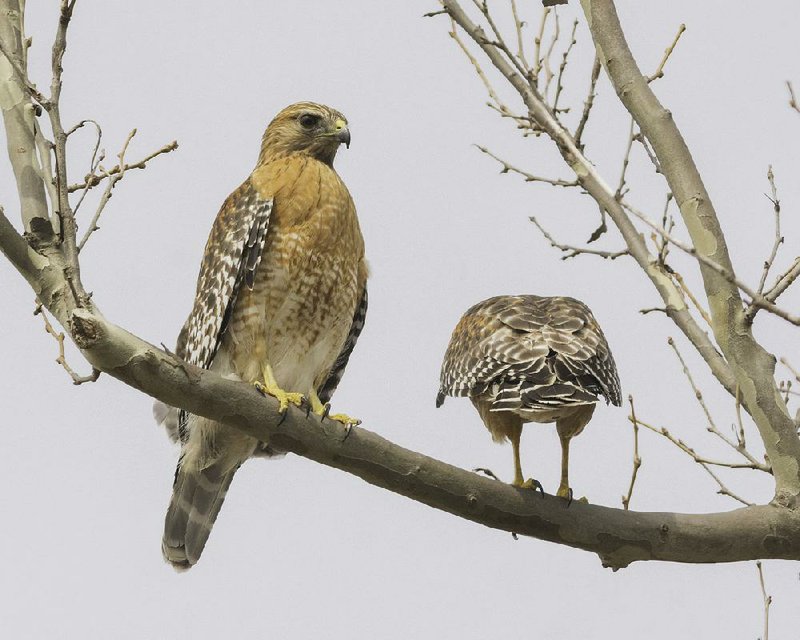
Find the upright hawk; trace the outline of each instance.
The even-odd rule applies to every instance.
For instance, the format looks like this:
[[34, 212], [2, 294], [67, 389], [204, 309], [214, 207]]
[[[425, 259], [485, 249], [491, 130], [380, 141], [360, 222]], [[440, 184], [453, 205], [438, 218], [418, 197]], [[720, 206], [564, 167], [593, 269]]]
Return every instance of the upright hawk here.
[[[180, 334], [175, 352], [190, 364], [254, 384], [279, 400], [282, 411], [307, 399], [313, 411], [322, 415], [338, 384], [362, 328], [367, 308], [365, 247], [351, 195], [332, 165], [340, 143], [349, 146], [350, 134], [345, 117], [335, 109], [305, 101], [285, 108], [274, 118], [265, 131], [257, 164], [250, 176], [226, 199], [213, 225], [202, 260], [193, 308]], [[165, 559], [178, 569], [188, 569], [198, 561], [236, 469], [250, 456], [274, 454], [270, 446], [226, 425], [161, 406], [155, 412], [182, 446], [171, 501], [166, 515], [162, 549]], [[332, 415], [333, 419], [348, 423], [353, 421], [346, 415]]]
[[555, 422], [562, 449], [561, 481], [556, 495], [572, 499], [568, 476], [569, 446], [571, 438], [579, 434], [590, 420], [600, 395], [618, 407], [621, 403], [621, 391], [616, 367], [604, 334], [588, 307], [580, 301], [567, 297], [540, 297], [531, 294], [490, 298], [471, 307], [463, 316], [454, 330], [442, 364], [440, 386], [436, 404], [440, 407], [447, 395], [469, 397], [495, 441], [511, 440], [513, 449], [515, 470], [513, 485], [524, 487], [541, 486], [534, 480], [524, 481], [519, 452], [522, 424], [529, 422], [547, 423]]

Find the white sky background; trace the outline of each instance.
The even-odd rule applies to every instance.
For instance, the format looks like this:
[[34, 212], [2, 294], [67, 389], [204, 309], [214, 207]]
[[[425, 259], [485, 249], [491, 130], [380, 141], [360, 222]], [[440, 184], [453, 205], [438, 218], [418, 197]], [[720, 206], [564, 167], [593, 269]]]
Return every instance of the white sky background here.
[[[128, 156], [133, 161], [177, 137], [181, 148], [121, 182], [82, 258], [84, 282], [107, 317], [153, 343], [172, 344], [191, 304], [200, 256], [212, 220], [224, 198], [253, 168], [264, 126], [279, 109], [296, 100], [316, 100], [340, 108], [350, 119], [353, 143], [336, 162], [357, 203], [372, 268], [368, 322], [334, 403], [386, 438], [465, 468], [486, 466], [511, 479], [511, 447], [494, 445], [468, 401], [456, 399], [434, 409], [440, 362], [452, 327], [466, 307], [490, 295], [513, 292], [580, 297], [595, 310], [615, 354], [625, 394], [634, 393], [640, 418], [665, 425], [706, 453], [733, 457], [715, 444], [665, 338], [679, 333], [662, 315], [639, 316], [638, 309], [660, 304], [653, 289], [630, 259], [609, 263], [588, 256], [563, 263], [527, 219], [533, 213], [563, 242], [581, 243], [597, 225], [596, 205], [585, 196], [499, 174], [494, 163], [469, 145], [481, 142], [537, 175], [571, 177], [546, 139], [524, 139], [485, 105], [485, 90], [447, 33], [447, 18], [422, 19], [437, 3], [318, 2], [220, 3], [80, 1], [70, 32], [62, 107], [66, 124], [91, 116], [103, 125], [109, 166], [130, 128], [139, 127]], [[0, 340], [3, 445], [0, 449], [0, 631], [8, 638], [553, 638], [755, 638], [762, 633], [762, 605], [754, 562], [710, 567], [644, 562], [612, 574], [592, 554], [481, 527], [365, 484], [358, 479], [292, 455], [278, 462], [252, 461], [239, 471], [199, 566], [179, 576], [161, 558], [160, 539], [177, 453], [150, 417], [151, 400], [109, 377], [77, 389], [54, 362], [56, 345], [33, 315], [33, 294], [8, 263], [0, 260], [4, 339]], [[707, 183], [741, 276], [756, 283], [773, 234], [766, 170], [773, 163], [784, 212], [785, 245], [776, 265], [782, 269], [799, 252], [799, 116], [787, 107], [785, 79], [800, 81], [797, 5], [785, 0], [757, 10], [750, 3], [684, 2], [619, 3], [623, 25], [642, 69], [652, 73], [681, 21], [689, 27], [654, 90], [675, 115]], [[651, 433], [641, 433], [643, 463], [632, 503], [635, 509], [703, 512], [736, 507], [688, 457]], [[593, 502], [617, 507], [630, 477], [632, 436], [626, 409], [602, 408], [572, 449], [571, 484]], [[598, 100], [587, 130], [588, 154], [611, 184], [617, 183], [629, 120], [602, 74]], [[771, 638], [795, 638], [800, 619], [798, 563], [768, 561], [764, 567], [772, 596]], [[528, 426], [523, 438], [523, 467], [552, 493], [558, 485], [559, 447], [554, 427]], [[56, 18], [55, 3], [29, 2], [27, 29], [34, 38], [34, 75], [43, 89], [49, 83], [47, 58]], [[640, 148], [634, 148], [630, 200], [659, 217], [665, 190]], [[566, 103], [581, 108], [593, 53], [583, 23], [566, 75]], [[800, 364], [796, 333], [761, 312], [756, 330], [769, 349]], [[722, 429], [734, 421], [733, 402], [717, 389], [684, 341], [679, 341]], [[744, 470], [726, 475], [732, 489], [760, 502], [770, 499], [771, 483]], [[85, 175], [92, 141], [88, 128], [71, 142], [70, 176]], [[0, 199], [15, 220], [18, 207], [8, 162], [1, 162]], [[579, 8], [576, 0], [560, 10], [565, 31]], [[539, 2], [521, 0], [532, 22], [538, 20]], [[695, 268], [682, 259], [683, 272], [699, 293]], [[614, 229], [601, 242], [611, 250], [623, 244]], [[783, 300], [796, 310], [798, 293]], [[92, 208], [80, 212], [85, 228]], [[88, 369], [73, 353], [72, 366]]]

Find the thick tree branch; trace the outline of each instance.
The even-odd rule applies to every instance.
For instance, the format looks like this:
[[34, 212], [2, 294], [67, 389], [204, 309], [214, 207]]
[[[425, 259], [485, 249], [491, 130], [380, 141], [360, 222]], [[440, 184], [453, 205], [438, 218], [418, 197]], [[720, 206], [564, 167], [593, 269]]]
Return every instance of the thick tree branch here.
[[225, 423], [293, 453], [352, 474], [372, 484], [485, 526], [587, 550], [598, 554], [605, 565], [618, 569], [638, 560], [665, 560], [683, 562], [723, 562], [759, 558], [800, 558], [800, 514], [778, 506], [755, 506], [727, 513], [701, 514], [642, 513], [574, 502], [569, 506], [561, 499], [511, 487], [401, 447], [359, 426], [348, 430], [337, 422], [306, 415], [293, 407], [280, 425], [277, 401], [260, 395], [251, 385], [223, 379], [214, 373], [192, 367], [148, 344], [86, 309], [75, 309], [66, 321], [76, 343], [93, 366], [164, 402]]
[[[27, 78], [25, 74], [23, 40], [20, 17], [21, 13], [19, 0], [0, 0], [0, 15], [5, 16], [0, 22], [0, 42], [6, 55], [0, 54], [0, 106], [3, 116], [8, 152], [16, 180], [25, 232], [34, 234], [43, 242], [51, 241], [53, 235], [40, 168], [36, 153], [35, 128], [36, 106], [31, 102]], [[17, 17], [16, 21], [4, 18]]]
[[[621, 102], [636, 120], [643, 134], [650, 142], [677, 203], [697, 253], [714, 262], [731, 276], [735, 274], [716, 212], [688, 148], [669, 111], [660, 104], [638, 66], [628, 46], [612, 0], [581, 0], [599, 55]], [[775, 359], [754, 339], [737, 286], [721, 273], [701, 261], [700, 268], [709, 305], [715, 338], [732, 369], [741, 391], [743, 403], [757, 425], [772, 465], [776, 481], [776, 501], [794, 506], [800, 494], [800, 444], [795, 425], [778, 391], [774, 376]]]

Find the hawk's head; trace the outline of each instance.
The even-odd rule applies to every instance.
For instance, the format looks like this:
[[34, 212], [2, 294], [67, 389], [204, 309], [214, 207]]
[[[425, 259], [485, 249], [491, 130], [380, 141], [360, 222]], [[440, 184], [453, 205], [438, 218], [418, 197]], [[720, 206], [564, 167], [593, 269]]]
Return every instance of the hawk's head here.
[[264, 133], [261, 150], [260, 161], [273, 157], [299, 152], [307, 154], [331, 166], [338, 148], [342, 142], [349, 147], [350, 135], [346, 118], [339, 112], [327, 106], [309, 102], [301, 102], [289, 106], [282, 110], [271, 122]]

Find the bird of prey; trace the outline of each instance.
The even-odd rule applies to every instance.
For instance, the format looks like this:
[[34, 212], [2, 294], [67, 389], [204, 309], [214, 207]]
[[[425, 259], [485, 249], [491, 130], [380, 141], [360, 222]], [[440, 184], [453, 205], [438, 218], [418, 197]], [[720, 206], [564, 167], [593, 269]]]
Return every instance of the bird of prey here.
[[[345, 117], [333, 108], [305, 101], [283, 109], [266, 128], [255, 170], [224, 202], [211, 230], [202, 260], [193, 308], [179, 335], [175, 354], [190, 364], [213, 371], [225, 377], [246, 381], [279, 400], [281, 409], [307, 402], [314, 412], [324, 416], [361, 331], [367, 310], [367, 271], [363, 240], [351, 195], [332, 165], [340, 144], [350, 145], [350, 134]], [[252, 455], [279, 455], [272, 447], [223, 424], [160, 405], [155, 408], [156, 416], [182, 445], [161, 546], [165, 559], [177, 569], [188, 569], [198, 561], [236, 469]], [[329, 417], [348, 424], [357, 422], [341, 413]]]
[[533, 295], [496, 296], [470, 307], [455, 327], [443, 361], [436, 405], [440, 407], [447, 395], [469, 397], [496, 443], [508, 439], [512, 442], [515, 470], [513, 485], [527, 488], [542, 487], [536, 480], [524, 481], [519, 450], [522, 425], [529, 422], [555, 423], [562, 447], [561, 481], [556, 495], [571, 499], [572, 493], [568, 478], [569, 445], [571, 438], [579, 434], [589, 421], [600, 396], [617, 406], [621, 406], [621, 392], [616, 366], [604, 335], [588, 306], [570, 297], [541, 297]]

